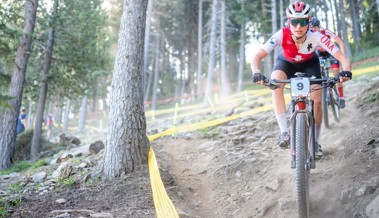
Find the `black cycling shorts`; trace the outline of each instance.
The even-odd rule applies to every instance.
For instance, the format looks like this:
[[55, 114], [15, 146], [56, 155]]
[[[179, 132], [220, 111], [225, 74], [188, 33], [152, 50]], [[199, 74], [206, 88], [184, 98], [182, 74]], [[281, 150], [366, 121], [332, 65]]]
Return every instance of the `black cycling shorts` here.
[[[316, 53], [314, 53], [311, 59], [301, 63], [291, 62], [286, 59], [281, 52], [278, 57], [276, 63], [274, 67], [274, 71], [276, 70], [280, 70], [286, 73], [288, 79], [292, 78], [296, 72], [304, 72], [306, 77], [310, 77], [314, 76], [314, 78], [321, 78], [321, 74], [320, 67], [319, 58]], [[321, 84], [322, 82], [320, 81], [318, 82], [311, 82], [311, 84]]]

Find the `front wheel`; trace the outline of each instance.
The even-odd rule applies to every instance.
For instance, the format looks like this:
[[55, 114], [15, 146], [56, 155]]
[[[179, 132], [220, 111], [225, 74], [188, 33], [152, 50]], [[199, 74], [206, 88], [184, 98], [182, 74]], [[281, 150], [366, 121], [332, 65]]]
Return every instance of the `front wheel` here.
[[330, 106], [332, 110], [332, 112], [336, 121], [339, 122], [340, 120], [340, 114], [339, 101], [340, 103], [339, 97], [336, 86], [333, 86], [333, 87], [329, 89], [329, 93], [330, 97], [329, 96], [330, 102]]
[[308, 142], [308, 134], [307, 136], [308, 131], [307, 118], [306, 114], [302, 113], [296, 115], [296, 135], [295, 139], [296, 153], [296, 180], [297, 202], [297, 209], [299, 218], [309, 218], [309, 182], [310, 168], [308, 162], [309, 154], [307, 142]]
[[329, 128], [329, 124], [328, 109], [328, 102], [327, 97], [329, 93], [328, 89], [330, 88], [323, 88], [322, 91], [322, 107], [323, 121], [326, 128]]

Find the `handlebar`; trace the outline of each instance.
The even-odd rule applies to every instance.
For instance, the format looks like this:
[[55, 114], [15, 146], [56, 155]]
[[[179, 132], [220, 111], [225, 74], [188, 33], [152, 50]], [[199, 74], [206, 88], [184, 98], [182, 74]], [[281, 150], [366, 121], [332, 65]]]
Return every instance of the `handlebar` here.
[[[334, 76], [336, 77], [320, 78], [309, 78], [310, 82], [323, 82], [323, 87], [329, 87], [339, 82], [339, 76]], [[264, 85], [268, 87], [272, 90], [274, 90], [280, 87], [280, 84], [278, 83], [290, 83], [291, 81], [291, 79], [283, 80], [270, 79], [266, 78], [264, 82], [266, 83]], [[294, 78], [296, 78], [295, 76]]]

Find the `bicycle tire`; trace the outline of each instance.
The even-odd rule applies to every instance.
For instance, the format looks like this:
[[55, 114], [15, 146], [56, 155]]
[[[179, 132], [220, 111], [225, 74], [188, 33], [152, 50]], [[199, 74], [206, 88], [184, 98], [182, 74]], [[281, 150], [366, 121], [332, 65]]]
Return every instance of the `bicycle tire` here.
[[296, 115], [296, 135], [295, 139], [296, 153], [296, 182], [297, 202], [297, 206], [298, 218], [309, 218], [309, 181], [310, 169], [307, 162], [309, 153], [307, 143], [307, 136], [308, 131], [307, 122], [307, 114], [301, 113]]
[[327, 94], [328, 96], [328, 88], [323, 88], [322, 91], [322, 110], [324, 126], [327, 128], [329, 128], [329, 124], [328, 109]]
[[330, 102], [330, 106], [335, 119], [338, 123], [340, 120], [340, 114], [339, 101], [339, 97], [336, 86], [333, 86], [333, 87], [329, 89], [329, 93], [330, 97], [329, 96]]

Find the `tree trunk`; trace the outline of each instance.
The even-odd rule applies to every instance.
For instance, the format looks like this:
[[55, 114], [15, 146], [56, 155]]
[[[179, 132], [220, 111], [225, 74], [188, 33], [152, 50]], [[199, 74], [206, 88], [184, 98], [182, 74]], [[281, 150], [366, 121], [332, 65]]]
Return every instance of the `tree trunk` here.
[[145, 92], [144, 100], [147, 101], [149, 93], [150, 85], [151, 80], [149, 79], [150, 80], [149, 83], [146, 83], [147, 77], [147, 72], [148, 56], [149, 44], [150, 38], [151, 20], [152, 14], [152, 10], [153, 0], [149, 0], [148, 3], [147, 15], [146, 22], [146, 30], [145, 34], [144, 57], [144, 85], [143, 83]]
[[[55, 30], [53, 26], [48, 30], [47, 44], [43, 69], [42, 78], [39, 94], [39, 96], [37, 108], [36, 117], [32, 141], [31, 148], [31, 156], [30, 154], [32, 160], [37, 160], [39, 152], [41, 151], [41, 145], [42, 127], [43, 123], [45, 106], [48, 88], [47, 78], [51, 65], [51, 59], [53, 51], [54, 35]], [[56, 14], [58, 6], [58, 0], [55, 0], [53, 6], [52, 17]]]
[[[244, 72], [245, 64], [245, 24], [244, 22], [241, 26], [240, 31], [240, 45], [239, 60], [238, 75], [238, 79], [237, 92], [240, 92], [242, 89], [243, 76]], [[242, 1], [242, 5], [243, 3], [245, 1]]]
[[332, 16], [336, 18], [335, 25], [336, 25], [335, 27], [335, 31], [337, 31], [337, 35], [340, 36], [342, 36], [342, 30], [341, 32], [342, 23], [341, 25], [342, 20], [341, 19], [341, 15], [340, 11], [344, 10], [341, 8], [340, 7], [339, 1], [343, 1], [341, 0], [336, 0], [332, 1], [334, 2], [334, 12], [336, 13], [332, 13], [336, 16]]
[[198, 50], [197, 54], [198, 54], [197, 81], [197, 85], [196, 96], [197, 98], [202, 95], [202, 53], [202, 23], [203, 15], [202, 17], [203, 0], [199, 0], [198, 22]]
[[79, 131], [83, 131], [85, 130], [86, 118], [87, 109], [88, 101], [88, 97], [89, 96], [85, 95], [82, 100], [82, 103], [80, 109], [79, 126], [78, 125]]
[[69, 117], [71, 106], [71, 99], [67, 99], [66, 104], [64, 116], [64, 126], [63, 128], [66, 132], [68, 129], [69, 121]]
[[16, 133], [17, 120], [21, 105], [23, 91], [26, 71], [28, 61], [30, 54], [30, 50], [35, 23], [38, 4], [38, 0], [30, 0], [25, 2], [25, 9], [23, 33], [17, 51], [13, 73], [9, 90], [9, 96], [14, 97], [13, 99], [9, 100], [10, 107], [5, 110], [0, 130], [0, 169], [9, 168], [13, 162], [14, 153], [15, 149]]
[[331, 9], [329, 9], [327, 0], [324, 0], [323, 3], [323, 7], [322, 9], [323, 15], [325, 19], [325, 27], [326, 29], [330, 29], [329, 26], [329, 21], [328, 14], [330, 13]]
[[223, 98], [229, 96], [231, 93], [231, 89], [230, 82], [228, 76], [228, 74], [226, 68], [226, 32], [225, 28], [226, 24], [225, 18], [226, 14], [225, 7], [225, 0], [220, 0], [221, 6], [221, 31], [220, 35], [221, 39], [221, 85], [221, 97]]
[[348, 42], [348, 38], [347, 27], [346, 23], [347, 23], [345, 16], [345, 9], [344, 0], [339, 0], [340, 13], [342, 28], [341, 33], [342, 31], [342, 37], [344, 41], [345, 47], [345, 55], [351, 58], [352, 55], [351, 52], [350, 44]]
[[63, 109], [61, 105], [62, 103], [63, 102], [59, 99], [58, 103], [57, 101], [56, 103], [54, 111], [54, 117], [55, 123], [59, 129], [60, 128], [62, 127], [62, 117]]
[[[354, 51], [357, 52], [360, 47], [361, 37], [361, 26], [359, 20], [359, 10], [358, 1], [356, 0], [349, 0], [349, 5], [352, 22], [351, 22], [353, 26], [352, 27], [352, 34], [355, 46]], [[379, 8], [379, 5], [378, 6]]]
[[98, 110], [98, 101], [97, 97], [98, 87], [98, 77], [96, 77], [94, 82], [95, 82], [92, 87], [93, 87], [92, 97], [92, 101], [91, 112], [94, 112]]
[[285, 7], [284, 9], [283, 0], [280, 0], [279, 6], [280, 8], [279, 17], [280, 15], [280, 28], [284, 27], [285, 23], [285, 22], [286, 16], [285, 18], [284, 12], [286, 9]]
[[[277, 27], [277, 13], [276, 0], [271, 0], [271, 17], [272, 27], [272, 31], [273, 33], [277, 32], [278, 28]], [[280, 47], [279, 46], [276, 46], [275, 50], [274, 48], [274, 58], [275, 60], [278, 56], [280, 51]]]
[[31, 99], [29, 102], [29, 106], [27, 118], [27, 122], [28, 126], [27, 127], [28, 129], [32, 128], [34, 122], [33, 121], [32, 116], [33, 102]]
[[118, 43], [118, 49], [115, 64], [111, 90], [109, 121], [108, 126], [107, 143], [101, 165], [104, 177], [117, 177], [133, 171], [138, 165], [147, 163], [149, 144], [146, 134], [146, 122], [143, 102], [144, 98], [143, 75], [143, 55], [147, 0], [124, 0], [123, 14], [122, 15]]
[[217, 8], [218, 0], [212, 0], [212, 4], [211, 25], [210, 41], [209, 50], [209, 55], [208, 72], [207, 79], [206, 90], [204, 98], [204, 103], [205, 105], [209, 105], [208, 98], [210, 98], [212, 94], [213, 84], [214, 75], [215, 61], [216, 52], [215, 51], [216, 40], [217, 22]]
[[152, 110], [156, 110], [157, 100], [158, 78], [159, 80], [159, 63], [160, 41], [160, 37], [159, 32], [156, 38], [156, 45], [154, 59], [154, 77], [152, 95]]

